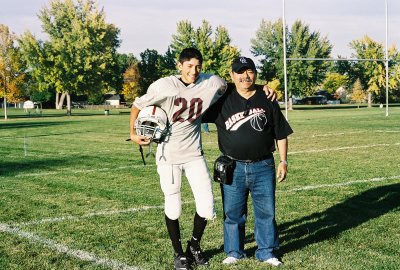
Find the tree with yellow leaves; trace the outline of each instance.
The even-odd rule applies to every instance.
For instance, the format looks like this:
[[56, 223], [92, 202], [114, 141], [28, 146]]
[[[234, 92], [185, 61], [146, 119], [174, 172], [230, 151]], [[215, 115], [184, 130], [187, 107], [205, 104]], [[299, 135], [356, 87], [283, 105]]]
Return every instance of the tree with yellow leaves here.
[[20, 86], [22, 85], [24, 78], [24, 74], [21, 69], [21, 61], [20, 54], [17, 47], [15, 45], [14, 47], [15, 35], [10, 32], [8, 26], [0, 24], [0, 85], [1, 89], [0, 93], [0, 97], [2, 97], [4, 102], [4, 111], [5, 119], [7, 119], [7, 102], [18, 102], [22, 101], [22, 95]]
[[138, 62], [130, 65], [124, 73], [123, 76], [124, 80], [122, 93], [124, 96], [126, 101], [129, 102], [133, 102], [136, 97], [140, 96], [140, 89], [139, 85], [140, 77], [138, 66]]
[[361, 103], [365, 102], [367, 96], [365, 92], [362, 87], [361, 80], [359, 79], [357, 79], [353, 87], [353, 91], [351, 95], [351, 100], [357, 103], [359, 109], [360, 102]]
[[[382, 61], [360, 61], [354, 65], [351, 72], [353, 73], [355, 78], [359, 78], [361, 82], [368, 94], [369, 107], [373, 97], [377, 101], [382, 102], [385, 96], [386, 80], [386, 74], [385, 63]], [[350, 47], [356, 51], [351, 56], [355, 58], [374, 59], [385, 59], [385, 49], [384, 45], [371, 39], [367, 35], [359, 40], [355, 40], [350, 43]], [[398, 65], [399, 53], [394, 45], [388, 48], [388, 58], [392, 60], [389, 63], [389, 76], [388, 87], [391, 95], [393, 95], [399, 86], [400, 72], [399, 63]]]

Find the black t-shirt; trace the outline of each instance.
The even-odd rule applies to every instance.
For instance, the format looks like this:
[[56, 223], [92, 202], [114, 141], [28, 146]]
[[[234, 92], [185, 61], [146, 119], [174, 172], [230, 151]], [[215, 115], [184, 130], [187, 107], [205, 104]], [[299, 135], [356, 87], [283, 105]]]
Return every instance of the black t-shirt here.
[[277, 102], [271, 102], [267, 97], [264, 91], [258, 88], [253, 96], [248, 99], [246, 99], [239, 95], [234, 86], [230, 85], [225, 93], [216, 103], [211, 106], [203, 116], [203, 122], [214, 122], [217, 127], [219, 148], [221, 152], [234, 158], [240, 160], [256, 160], [266, 156], [275, 150], [275, 139], [279, 140], [285, 138], [293, 132], [291, 128], [283, 115]]

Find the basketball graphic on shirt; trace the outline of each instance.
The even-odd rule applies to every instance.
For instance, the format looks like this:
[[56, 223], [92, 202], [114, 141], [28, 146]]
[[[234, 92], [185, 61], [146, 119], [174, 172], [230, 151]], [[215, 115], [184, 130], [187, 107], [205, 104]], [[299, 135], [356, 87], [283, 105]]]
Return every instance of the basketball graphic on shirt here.
[[250, 123], [253, 129], [257, 131], [263, 131], [264, 129], [264, 127], [267, 123], [267, 118], [265, 114], [263, 113], [257, 113], [259, 114], [254, 114], [250, 120]]

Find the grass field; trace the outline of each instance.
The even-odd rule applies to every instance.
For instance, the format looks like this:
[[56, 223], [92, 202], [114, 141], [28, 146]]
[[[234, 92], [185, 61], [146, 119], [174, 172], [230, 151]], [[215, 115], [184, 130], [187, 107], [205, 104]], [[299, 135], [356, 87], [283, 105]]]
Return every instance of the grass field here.
[[[172, 248], [164, 226], [163, 197], [159, 186], [155, 163], [151, 155], [147, 158], [148, 166], [143, 166], [137, 146], [127, 142], [129, 115], [112, 111], [108, 117], [101, 112], [75, 111], [71, 118], [54, 111], [44, 111], [42, 117], [25, 118], [24, 114], [9, 110], [11, 116], [8, 121], [0, 120], [0, 270], [87, 269], [172, 269]], [[283, 269], [400, 269], [399, 251], [400, 247], [400, 108], [391, 108], [389, 117], [384, 117], [384, 109], [372, 108], [325, 110], [295, 110], [289, 112], [290, 123], [295, 132], [289, 139], [289, 174], [286, 182], [277, 185], [277, 218], [280, 234]], [[253, 216], [250, 210], [246, 235], [246, 248], [249, 258], [233, 266], [225, 267], [220, 263], [225, 257], [223, 249], [221, 200], [219, 186], [215, 184], [217, 219], [209, 223], [202, 241], [203, 248], [211, 260], [210, 270], [223, 269], [272, 269], [254, 260], [255, 243], [253, 235]], [[184, 209], [181, 219], [183, 242], [190, 237], [194, 205], [189, 185], [184, 180], [183, 191]], [[211, 125], [211, 133], [203, 135], [204, 150], [210, 166], [218, 154], [215, 128]]]

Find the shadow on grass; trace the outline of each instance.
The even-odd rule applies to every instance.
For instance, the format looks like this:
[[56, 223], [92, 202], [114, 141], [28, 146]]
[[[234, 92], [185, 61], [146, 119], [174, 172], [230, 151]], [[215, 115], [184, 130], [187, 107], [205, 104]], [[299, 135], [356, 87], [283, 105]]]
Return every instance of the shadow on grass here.
[[[8, 114], [8, 119], [35, 119], [52, 118], [57, 117], [61, 118], [64, 117], [85, 116], [99, 116], [104, 115], [104, 111], [98, 110], [100, 111], [83, 111], [81, 112], [77, 111], [77, 112], [73, 111], [71, 115], [67, 115], [66, 113], [53, 113], [33, 114], [30, 115], [26, 114]], [[117, 112], [112, 112], [108, 115], [106, 116], [114, 115], [118, 115], [121, 113]], [[4, 115], [0, 115], [0, 119], [1, 121], [3, 117], [4, 119]]]
[[45, 171], [46, 172], [51, 172], [57, 167], [61, 165], [65, 166], [68, 161], [64, 159], [47, 159], [43, 160], [29, 160], [18, 162], [14, 162], [0, 161], [0, 176], [4, 176], [11, 177], [18, 175], [25, 172], [32, 173], [37, 173]]
[[78, 123], [80, 121], [45, 121], [41, 122], [20, 122], [4, 123], [0, 123], [0, 127], [1, 129], [12, 128], [32, 128], [41, 127], [54, 126], [68, 124], [74, 123]]
[[[301, 249], [309, 245], [335, 238], [343, 232], [359, 226], [366, 222], [384, 215], [390, 211], [400, 211], [400, 184], [395, 184], [383, 186], [370, 189], [329, 208], [322, 212], [318, 212], [293, 221], [284, 223], [278, 226], [278, 230], [280, 237], [281, 246], [277, 255], [280, 256], [286, 253]], [[223, 252], [223, 245], [218, 248], [206, 251], [205, 254], [210, 257]], [[246, 235], [245, 243], [252, 243], [255, 241], [253, 233]], [[246, 250], [247, 255], [254, 256], [257, 247], [254, 247]], [[246, 226], [255, 226], [248, 222]]]
[[334, 238], [343, 232], [359, 226], [364, 223], [393, 211], [398, 211], [400, 208], [400, 184], [393, 184], [370, 189], [329, 208], [322, 212], [317, 212], [303, 218], [281, 224], [278, 229], [281, 236], [281, 252], [286, 253], [301, 249], [311, 244], [320, 242]]

